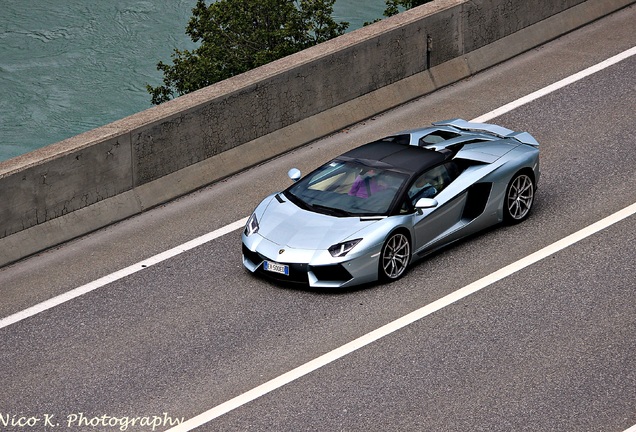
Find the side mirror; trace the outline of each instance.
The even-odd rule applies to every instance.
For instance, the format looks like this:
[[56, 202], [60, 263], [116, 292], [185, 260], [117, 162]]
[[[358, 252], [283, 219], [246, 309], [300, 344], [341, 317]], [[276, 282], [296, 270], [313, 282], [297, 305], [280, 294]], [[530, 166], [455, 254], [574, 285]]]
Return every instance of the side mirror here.
[[301, 177], [301, 171], [296, 168], [293, 168], [288, 171], [288, 176], [291, 180], [295, 182], [299, 180]]
[[431, 198], [420, 198], [415, 204], [416, 209], [423, 209], [434, 208], [438, 206], [438, 202], [435, 199]]

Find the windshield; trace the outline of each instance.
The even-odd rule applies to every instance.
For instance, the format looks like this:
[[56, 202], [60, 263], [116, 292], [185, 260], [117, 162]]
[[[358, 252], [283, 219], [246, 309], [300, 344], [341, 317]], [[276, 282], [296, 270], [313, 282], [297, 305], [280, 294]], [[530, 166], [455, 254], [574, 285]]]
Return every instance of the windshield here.
[[355, 162], [345, 161], [333, 161], [317, 170], [288, 189], [285, 193], [288, 198], [301, 207], [314, 211], [339, 216], [380, 215], [388, 214], [395, 197], [408, 177], [404, 174], [380, 168], [370, 167]]

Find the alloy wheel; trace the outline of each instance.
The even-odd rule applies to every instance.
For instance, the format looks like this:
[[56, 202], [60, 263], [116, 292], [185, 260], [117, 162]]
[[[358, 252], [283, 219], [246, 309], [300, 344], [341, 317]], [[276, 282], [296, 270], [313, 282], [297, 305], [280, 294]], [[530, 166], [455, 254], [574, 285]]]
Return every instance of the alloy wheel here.
[[403, 274], [407, 267], [410, 259], [410, 244], [408, 238], [403, 233], [398, 233], [391, 236], [384, 245], [381, 257], [381, 269], [384, 276], [389, 279], [393, 280], [397, 279]]
[[519, 222], [525, 219], [529, 213], [533, 204], [534, 196], [534, 185], [531, 178], [528, 175], [520, 174], [512, 180], [509, 186], [507, 195], [506, 204], [507, 214], [512, 221]]

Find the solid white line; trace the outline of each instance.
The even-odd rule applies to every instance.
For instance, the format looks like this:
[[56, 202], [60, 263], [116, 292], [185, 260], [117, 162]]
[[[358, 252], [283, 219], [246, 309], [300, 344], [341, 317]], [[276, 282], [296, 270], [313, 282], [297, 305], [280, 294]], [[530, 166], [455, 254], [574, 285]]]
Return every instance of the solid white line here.
[[555, 83], [509, 103], [501, 107], [474, 119], [471, 121], [481, 123], [486, 122], [494, 118], [502, 115], [518, 107], [528, 103], [591, 75], [632, 56], [636, 54], [636, 47], [635, 46], [602, 62], [592, 66], [582, 71], [563, 79]]
[[171, 432], [189, 431], [237, 408], [255, 399], [281, 387], [343, 357], [423, 318], [445, 307], [487, 287], [598, 232], [636, 213], [636, 203], [627, 207], [530, 255], [511, 264], [452, 293], [442, 298], [331, 351], [217, 406], [170, 429]]
[[[629, 216], [636, 212], [636, 203], [533, 254], [403, 317], [305, 364], [185, 422], [170, 431], [188, 431], [311, 372], [412, 323], [500, 280]], [[243, 227], [247, 221], [247, 217], [169, 250], [137, 263], [7, 317], [0, 319], [0, 329], [11, 325], [149, 267], [164, 261]], [[607, 60], [472, 120], [472, 122], [484, 122], [503, 114], [610, 66], [636, 54], [636, 46]], [[624, 432], [632, 432], [635, 426]]]
[[625, 432], [636, 432], [636, 425], [633, 426], [624, 431]]
[[0, 319], [0, 329], [8, 326], [73, 299], [118, 280], [171, 258], [222, 236], [243, 227], [247, 221], [247, 217], [221, 228], [194, 239], [167, 251], [161, 253], [125, 268], [84, 285], [23, 310], [7, 317]]
[[[201, 414], [169, 430], [175, 432], [188, 431], [193, 429], [289, 383], [309, 373], [381, 338], [429, 315], [494, 283], [607, 227], [636, 213], [636, 203], [549, 246], [504, 268], [407, 315], [311, 361]], [[636, 54], [636, 46], [600, 63], [492, 111], [470, 121], [485, 122], [593, 74]]]

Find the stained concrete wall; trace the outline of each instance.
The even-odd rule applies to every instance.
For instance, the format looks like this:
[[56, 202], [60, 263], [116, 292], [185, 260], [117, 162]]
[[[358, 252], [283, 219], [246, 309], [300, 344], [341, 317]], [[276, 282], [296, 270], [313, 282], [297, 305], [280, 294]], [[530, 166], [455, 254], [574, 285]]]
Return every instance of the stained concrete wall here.
[[0, 164], [0, 266], [140, 212], [395, 106], [466, 77], [630, 4], [635, 0], [436, 0], [430, 3], [246, 73], [97, 129]]

